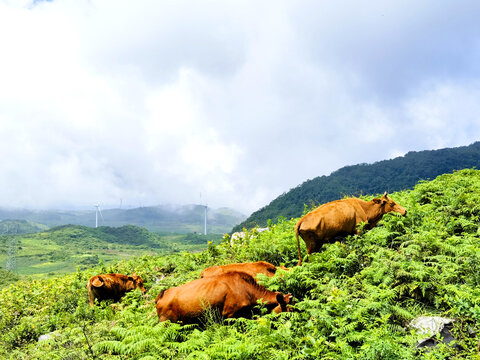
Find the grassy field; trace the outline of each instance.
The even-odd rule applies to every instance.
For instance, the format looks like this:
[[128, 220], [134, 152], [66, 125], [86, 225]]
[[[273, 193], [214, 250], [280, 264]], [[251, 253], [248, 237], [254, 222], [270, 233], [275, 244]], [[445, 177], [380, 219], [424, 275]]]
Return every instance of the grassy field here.
[[15, 272], [21, 276], [42, 276], [69, 273], [85, 269], [92, 266], [124, 260], [145, 255], [153, 255], [173, 253], [181, 251], [200, 251], [206, 248], [208, 241], [220, 242], [222, 235], [175, 234], [165, 233], [153, 233], [141, 228], [132, 226], [117, 228], [103, 228], [94, 229], [76, 225], [77, 226], [64, 226], [40, 233], [17, 235], [6, 235], [0, 236], [0, 266], [5, 268], [9, 254], [15, 254], [16, 263]]

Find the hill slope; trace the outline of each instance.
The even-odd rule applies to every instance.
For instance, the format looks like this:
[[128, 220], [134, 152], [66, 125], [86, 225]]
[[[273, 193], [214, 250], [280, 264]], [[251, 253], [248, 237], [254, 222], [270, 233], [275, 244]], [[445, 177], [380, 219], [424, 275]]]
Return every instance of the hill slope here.
[[321, 204], [341, 198], [346, 195], [355, 196], [363, 194], [371, 194], [398, 191], [404, 189], [411, 189], [420, 180], [432, 179], [441, 174], [467, 168], [480, 168], [480, 141], [467, 146], [428, 151], [410, 152], [404, 156], [389, 160], [380, 161], [372, 164], [362, 164], [344, 167], [327, 176], [317, 177], [302, 184], [275, 199], [268, 205], [251, 214], [245, 221], [235, 226], [232, 231], [240, 231], [244, 228], [262, 227], [266, 225], [269, 219], [276, 221], [280, 215], [288, 218], [300, 216], [304, 209], [304, 205]]
[[[243, 242], [231, 244], [229, 239], [200, 253], [163, 256], [147, 256], [49, 279], [20, 281], [0, 291], [0, 357], [7, 359], [77, 358], [120, 359], [327, 359], [395, 360], [416, 359], [478, 359], [477, 345], [480, 329], [480, 171], [466, 170], [440, 176], [435, 180], [418, 184], [412, 191], [404, 191], [391, 194], [392, 198], [408, 210], [408, 216], [386, 215], [376, 227], [360, 236], [351, 236], [343, 241], [325, 245], [322, 252], [311, 256], [311, 262], [300, 267], [294, 266], [298, 259], [293, 229], [296, 219], [282, 220], [268, 231], [257, 234], [248, 234]], [[253, 320], [240, 319], [221, 322], [210, 312], [201, 326], [158, 323], [155, 311], [155, 298], [160, 291], [197, 278], [203, 268], [216, 264], [263, 260], [292, 267], [287, 271], [281, 271], [281, 276], [261, 280], [269, 289], [293, 294], [296, 302], [293, 312], [276, 315], [265, 315]], [[88, 304], [85, 286], [90, 276], [102, 272], [138, 273], [145, 280], [146, 298], [138, 291], [130, 293], [118, 304], [111, 306], [107, 303], [91, 309]], [[423, 315], [434, 315], [454, 319], [452, 333], [456, 341], [454, 347], [441, 344], [425, 352], [416, 348], [417, 341], [426, 337], [409, 326], [412, 320]], [[38, 341], [39, 335], [48, 334], [48, 340]]]

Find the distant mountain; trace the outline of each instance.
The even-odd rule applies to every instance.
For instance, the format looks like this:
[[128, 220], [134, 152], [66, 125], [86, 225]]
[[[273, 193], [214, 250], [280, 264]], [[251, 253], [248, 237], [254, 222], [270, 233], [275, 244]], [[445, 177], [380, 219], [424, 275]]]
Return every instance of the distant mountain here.
[[480, 141], [467, 146], [428, 151], [410, 152], [403, 156], [370, 164], [362, 164], [344, 167], [332, 173], [328, 176], [322, 176], [309, 180], [274, 199], [270, 204], [256, 211], [243, 222], [234, 227], [232, 231], [240, 231], [244, 228], [252, 228], [256, 226], [265, 226], [270, 218], [274, 222], [281, 216], [288, 218], [298, 217], [303, 213], [305, 205], [310, 207], [348, 196], [353, 196], [382, 193], [386, 191], [391, 192], [406, 189], [411, 189], [420, 180], [426, 180], [433, 179], [442, 174], [467, 168], [480, 168]]
[[[98, 220], [99, 226], [119, 227], [126, 225], [135, 225], [143, 227], [151, 231], [182, 233], [204, 233], [204, 206], [196, 205], [175, 206], [165, 205], [152, 207], [143, 207], [128, 209], [102, 209], [102, 213]], [[0, 212], [0, 219], [16, 219], [38, 224], [43, 224], [48, 227], [52, 227], [70, 224], [75, 225], [81, 225], [91, 227], [95, 227], [95, 209], [88, 211], [68, 211], [42, 210], [38, 211], [30, 210], [14, 210], [2, 208]], [[226, 208], [214, 209], [208, 208], [207, 215], [207, 229], [208, 233], [222, 234], [230, 231], [233, 226], [244, 220], [246, 216], [231, 209]], [[2, 230], [2, 222], [0, 222], [0, 235]], [[45, 230], [41, 228], [35, 231]]]
[[0, 234], [20, 234], [33, 233], [46, 230], [48, 229], [48, 226], [41, 224], [34, 223], [26, 220], [12, 220], [9, 219], [5, 220], [0, 220]]

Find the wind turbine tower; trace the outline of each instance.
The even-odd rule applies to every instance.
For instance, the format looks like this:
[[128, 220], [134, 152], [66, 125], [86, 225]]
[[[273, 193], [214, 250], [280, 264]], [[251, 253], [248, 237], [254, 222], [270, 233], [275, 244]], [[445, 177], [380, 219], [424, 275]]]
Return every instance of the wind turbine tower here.
[[102, 212], [101, 212], [99, 204], [97, 204], [95, 205], [96, 209], [95, 224], [95, 228], [98, 228], [98, 214], [100, 214], [102, 221], [102, 223], [104, 219], [103, 218]]

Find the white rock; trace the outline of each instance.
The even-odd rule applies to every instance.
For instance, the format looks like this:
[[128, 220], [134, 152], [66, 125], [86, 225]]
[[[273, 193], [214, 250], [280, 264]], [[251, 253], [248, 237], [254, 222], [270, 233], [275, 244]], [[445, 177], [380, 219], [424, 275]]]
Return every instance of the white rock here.
[[50, 339], [52, 338], [51, 334], [42, 334], [44, 335], [40, 335], [38, 339], [39, 343], [41, 341], [45, 341]]
[[441, 332], [445, 325], [452, 323], [455, 320], [436, 316], [429, 317], [423, 316], [415, 319], [411, 321], [410, 326], [416, 329], [420, 334], [424, 334], [430, 336], [434, 336], [438, 333]]

